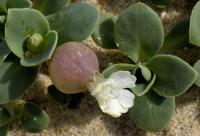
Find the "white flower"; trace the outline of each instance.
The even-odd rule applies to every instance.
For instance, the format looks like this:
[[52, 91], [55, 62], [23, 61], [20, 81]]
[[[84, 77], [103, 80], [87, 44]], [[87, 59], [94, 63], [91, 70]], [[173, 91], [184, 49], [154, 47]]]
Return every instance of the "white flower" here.
[[134, 103], [134, 94], [128, 90], [124, 88], [131, 88], [135, 87], [136, 77], [129, 72], [127, 71], [119, 71], [111, 74], [111, 76], [107, 79], [106, 79], [101, 75], [96, 75], [96, 76], [93, 82], [92, 82], [88, 85], [88, 89], [91, 93], [97, 100], [103, 112], [109, 114], [114, 117], [118, 117], [121, 116], [122, 113], [126, 113], [128, 110], [128, 109], [132, 107]]

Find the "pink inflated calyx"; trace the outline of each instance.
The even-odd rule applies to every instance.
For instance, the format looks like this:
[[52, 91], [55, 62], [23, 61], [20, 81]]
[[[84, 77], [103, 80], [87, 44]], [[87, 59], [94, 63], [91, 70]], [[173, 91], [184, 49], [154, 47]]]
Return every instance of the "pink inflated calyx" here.
[[76, 42], [67, 42], [58, 47], [55, 51], [51, 60], [49, 64], [49, 73], [52, 81], [56, 88], [61, 92], [69, 94], [78, 93], [86, 90], [86, 85], [94, 79], [95, 74], [99, 72], [99, 66], [97, 57], [93, 50], [86, 46], [85, 44]]

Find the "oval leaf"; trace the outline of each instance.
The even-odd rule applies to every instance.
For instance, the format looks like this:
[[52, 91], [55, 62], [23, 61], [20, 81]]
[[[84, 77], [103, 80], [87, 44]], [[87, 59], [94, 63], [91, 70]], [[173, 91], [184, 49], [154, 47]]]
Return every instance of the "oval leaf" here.
[[114, 40], [114, 25], [116, 21], [116, 17], [109, 13], [104, 13], [102, 14], [93, 34], [92, 35], [93, 40], [101, 47], [110, 49], [117, 48]]
[[11, 122], [13, 116], [13, 112], [10, 104], [6, 104], [4, 105], [0, 105], [0, 127], [2, 127], [6, 125]]
[[190, 23], [188, 19], [186, 19], [176, 24], [175, 26], [165, 38], [164, 44], [163, 45], [161, 49], [162, 53], [164, 51], [169, 51], [175, 49], [179, 49], [183, 48], [187, 46], [189, 42], [189, 23]]
[[0, 136], [7, 136], [9, 130], [10, 124], [7, 124], [7, 125], [0, 127]]
[[48, 33], [50, 28], [49, 27], [48, 21], [46, 19], [41, 13], [36, 10], [32, 9], [25, 8], [21, 9], [9, 9], [8, 12], [7, 20], [5, 28], [5, 38], [8, 46], [12, 52], [16, 55], [21, 58], [24, 57], [24, 43], [28, 36], [35, 34], [33, 33], [38, 33], [42, 35], [43, 37]]
[[139, 67], [141, 70], [142, 75], [146, 81], [149, 81], [151, 78], [151, 71], [145, 66], [140, 64]]
[[115, 40], [120, 50], [124, 52], [135, 62], [141, 61], [145, 61], [149, 59], [155, 55], [162, 45], [164, 40], [164, 34], [163, 27], [160, 20], [158, 16], [151, 8], [141, 2], [130, 7], [121, 13], [116, 22], [114, 34], [115, 36]]
[[7, 46], [5, 42], [0, 42], [0, 66], [2, 63], [7, 57], [10, 53], [11, 52], [9, 48]]
[[141, 128], [147, 131], [154, 132], [163, 130], [166, 126], [170, 120], [175, 110], [175, 98], [173, 97], [164, 98], [164, 97], [158, 95], [154, 92], [151, 90], [146, 94], [140, 97], [136, 96], [135, 100], [134, 101], [134, 105], [129, 111], [129, 115], [132, 120]]
[[44, 15], [48, 15], [54, 13], [58, 11], [68, 4], [70, 1], [71, 0], [34, 0], [33, 3], [33, 8], [38, 10], [44, 14]]
[[154, 83], [156, 78], [156, 77], [155, 73], [154, 75], [151, 80], [151, 81], [147, 83], [144, 83], [136, 84], [137, 85], [133, 88], [131, 88], [131, 91], [138, 96], [141, 96], [145, 94], [150, 90]]
[[199, 29], [200, 23], [200, 0], [196, 5], [192, 11], [190, 22], [189, 37], [190, 43], [196, 45], [196, 46], [200, 46], [200, 27]]
[[40, 108], [40, 107], [35, 104], [31, 103], [26, 103], [24, 106], [24, 108], [22, 110], [20, 119], [23, 126], [28, 132], [35, 133], [40, 132], [48, 127], [49, 122], [49, 118], [46, 112]]
[[32, 2], [29, 0], [7, 0], [6, 4], [7, 8], [7, 9], [12, 8], [28, 8], [32, 7]]
[[24, 94], [24, 93], [27, 89], [35, 80], [37, 75], [38, 69], [38, 67], [33, 67], [29, 68], [23, 67], [18, 63], [10, 62], [5, 62], [0, 65], [0, 104], [8, 103], [10, 101], [18, 98]]
[[198, 74], [197, 78], [195, 82], [196, 85], [200, 87], [200, 60], [199, 60], [195, 63], [194, 68], [197, 72]]
[[168, 6], [169, 6], [169, 5], [171, 2], [171, 0], [152, 0], [152, 1], [156, 6], [160, 8], [164, 8]]
[[135, 69], [138, 67], [136, 65], [130, 64], [126, 64], [120, 63], [122, 64], [115, 64], [109, 67], [102, 72], [103, 75], [107, 78], [114, 72], [121, 71], [119, 70], [124, 71], [134, 71], [135, 73]]
[[44, 37], [44, 41], [43, 43], [46, 48], [42, 53], [32, 56], [32, 58], [28, 58], [24, 56], [22, 57], [21, 61], [20, 61], [23, 66], [36, 66], [40, 64], [49, 59], [50, 59], [51, 55], [52, 57], [53, 52], [55, 49], [57, 45], [58, 36], [56, 31], [51, 31]]
[[156, 75], [156, 80], [153, 86], [153, 88], [159, 95], [166, 96], [177, 96], [182, 94], [183, 93], [193, 84], [197, 77], [197, 72], [188, 64], [179, 58], [171, 55], [157, 55], [148, 62], [146, 66], [153, 71]]
[[51, 29], [56, 30], [58, 34], [59, 40], [58, 38], [58, 43], [61, 44], [65, 42], [74, 41], [80, 41], [84, 40], [90, 36], [93, 32], [97, 23], [99, 15], [99, 11], [94, 7], [88, 4], [84, 3], [75, 3], [63, 8], [63, 9], [58, 12], [47, 17], [51, 27]]

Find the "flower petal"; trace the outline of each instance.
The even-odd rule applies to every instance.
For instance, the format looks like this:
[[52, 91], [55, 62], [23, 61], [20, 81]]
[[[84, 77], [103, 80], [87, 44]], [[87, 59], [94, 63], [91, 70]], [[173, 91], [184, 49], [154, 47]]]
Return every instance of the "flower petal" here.
[[122, 89], [123, 88], [131, 88], [135, 87], [136, 77], [134, 75], [130, 75], [132, 74], [128, 71], [118, 71], [111, 74], [111, 76], [107, 79], [110, 80], [114, 80], [115, 85], [114, 83], [113, 87]]
[[134, 94], [129, 91], [125, 89], [121, 89], [123, 90], [120, 90], [120, 94], [117, 99], [122, 106], [126, 108], [129, 108], [133, 106], [134, 102], [134, 98], [135, 98]]

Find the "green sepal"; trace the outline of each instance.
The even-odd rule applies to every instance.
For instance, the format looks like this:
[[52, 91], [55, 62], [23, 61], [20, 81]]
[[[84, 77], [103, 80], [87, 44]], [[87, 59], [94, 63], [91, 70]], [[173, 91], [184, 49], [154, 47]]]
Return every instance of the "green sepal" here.
[[58, 32], [58, 43], [61, 44], [65, 42], [74, 41], [78, 41], [80, 42], [84, 40], [90, 36], [93, 32], [95, 28], [98, 21], [99, 16], [99, 12], [96, 7], [93, 6], [85, 3], [74, 3], [76, 4], [71, 4], [63, 8], [58, 12], [47, 17], [48, 20], [52, 29]]
[[104, 77], [108, 78], [113, 72], [122, 71], [130, 71], [134, 73], [137, 67], [137, 66], [132, 64], [118, 63], [120, 64], [115, 64], [109, 67], [102, 72], [102, 73], [104, 76]]
[[37, 76], [38, 71], [38, 67], [29, 67], [31, 68], [24, 67], [19, 64], [19, 62], [10, 62], [4, 61], [0, 66], [0, 104], [4, 104], [14, 100], [22, 96], [26, 90], [30, 87], [35, 80]]
[[166, 96], [178, 96], [184, 93], [195, 81], [197, 77], [197, 72], [186, 62], [175, 56], [169, 55], [157, 55], [149, 61], [146, 65], [147, 67], [153, 71], [156, 75], [156, 80], [153, 86], [153, 88], [159, 95]]
[[121, 13], [118, 18], [115, 25], [114, 35], [117, 45], [121, 51], [125, 53], [136, 63], [145, 61], [151, 59], [157, 52], [161, 47], [163, 45], [164, 39], [164, 33], [162, 24], [160, 19], [158, 16], [151, 8], [144, 4], [140, 2], [128, 8]]
[[134, 105], [129, 111], [129, 115], [132, 120], [141, 128], [144, 130], [152, 132], [162, 131], [166, 126], [169, 122], [175, 110], [175, 97], [167, 97], [167, 98], [157, 95], [154, 91], [150, 90], [148, 93], [140, 97], [136, 96], [135, 100], [134, 101]]
[[131, 91], [138, 96], [141, 96], [145, 94], [150, 90], [154, 83], [156, 78], [156, 77], [155, 73], [152, 77], [153, 78], [149, 81], [151, 82], [136, 84], [137, 85], [133, 88], [131, 88]]
[[29, 102], [25, 104], [21, 112], [20, 119], [22, 125], [25, 130], [31, 133], [37, 133], [42, 131], [48, 127], [49, 123], [49, 118], [46, 112], [37, 105], [32, 103], [29, 103]]
[[111, 49], [115, 48], [113, 49], [117, 48], [116, 45], [116, 44], [114, 40], [114, 27], [117, 17], [112, 15], [111, 13], [102, 13], [97, 25], [92, 35], [93, 40], [97, 43], [97, 45], [103, 48]]

